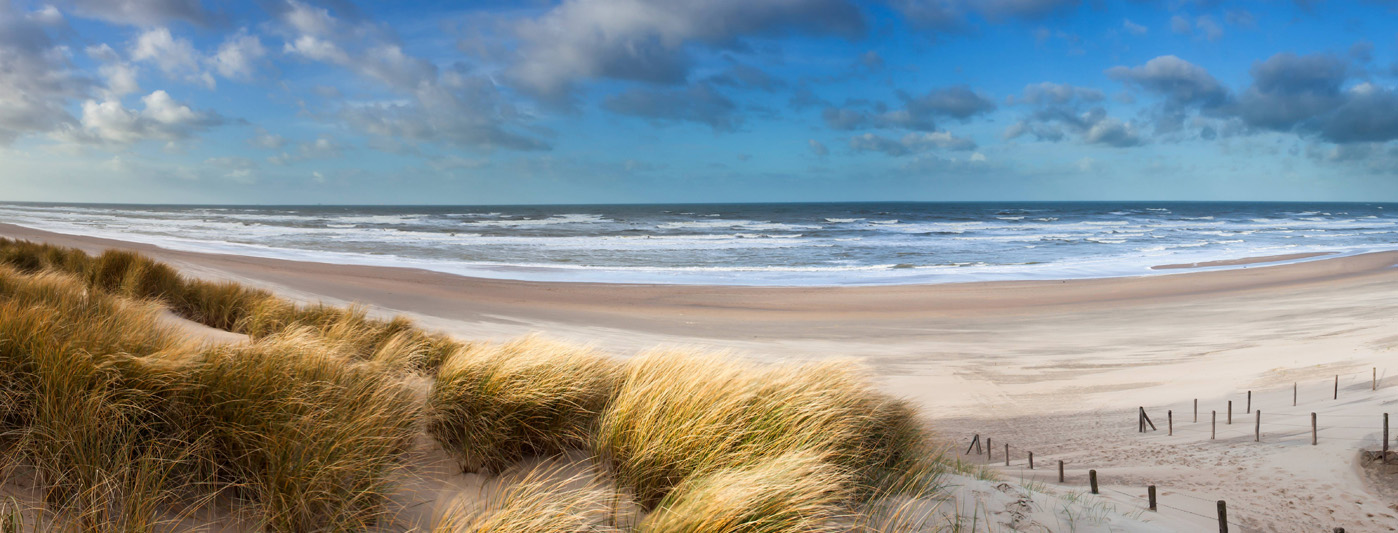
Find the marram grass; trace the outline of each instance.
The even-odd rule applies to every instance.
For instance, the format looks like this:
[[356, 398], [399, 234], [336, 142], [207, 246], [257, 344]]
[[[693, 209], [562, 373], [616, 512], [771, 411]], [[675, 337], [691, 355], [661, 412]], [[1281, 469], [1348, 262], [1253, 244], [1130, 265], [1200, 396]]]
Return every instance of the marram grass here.
[[[360, 307], [302, 306], [238, 284], [187, 279], [170, 267], [131, 252], [109, 251], [94, 257], [75, 249], [0, 239], [0, 465], [5, 474], [26, 471], [43, 494], [34, 528], [59, 531], [165, 531], [217, 506], [255, 529], [280, 532], [353, 531], [384, 527], [395, 515], [387, 497], [404, 474], [409, 448], [424, 429], [467, 470], [492, 474], [531, 458], [589, 450], [611, 489], [533, 473], [437, 528], [441, 531], [819, 532], [840, 530], [893, 531], [885, 503], [929, 494], [943, 465], [914, 409], [873, 389], [863, 368], [848, 362], [769, 366], [746, 363], [721, 354], [655, 351], [625, 362], [593, 350], [529, 338], [501, 344], [466, 344], [424, 332], [403, 319], [379, 320]], [[167, 310], [209, 326], [247, 334], [251, 342], [209, 347], [167, 329], [160, 315]], [[624, 498], [651, 512], [635, 526], [615, 524], [617, 503]], [[436, 374], [425, 400], [405, 370]], [[29, 515], [3, 512], [3, 521]]]
[[560, 454], [568, 450], [586, 447], [603, 409], [614, 394], [620, 380], [620, 365], [612, 358], [593, 350], [529, 337], [498, 345], [479, 344], [457, 351], [447, 358], [438, 373], [429, 400], [428, 431], [468, 471], [498, 472], [529, 456]]
[[612, 471], [619, 484], [633, 491], [645, 507], [654, 506], [689, 478], [721, 469], [749, 467], [795, 453], [813, 453], [848, 473], [848, 487], [855, 498], [901, 489], [916, 490], [935, 462], [927, 436], [913, 409], [872, 389], [862, 369], [849, 361], [787, 366], [763, 366], [739, 362], [725, 355], [672, 352], [653, 352], [630, 361], [617, 396], [603, 414], [594, 443], [595, 452]]

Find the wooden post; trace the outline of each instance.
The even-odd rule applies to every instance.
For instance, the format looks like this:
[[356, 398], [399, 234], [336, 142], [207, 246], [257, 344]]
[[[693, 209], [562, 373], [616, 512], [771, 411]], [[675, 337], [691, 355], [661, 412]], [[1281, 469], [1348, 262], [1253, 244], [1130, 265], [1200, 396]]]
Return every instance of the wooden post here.
[[1145, 429], [1144, 414], [1143, 407], [1138, 407], [1138, 433], [1144, 433]]
[[993, 448], [991, 439], [988, 437], [986, 440], [986, 446], [987, 462], [993, 461]]
[[1246, 404], [1247, 413], [1251, 413], [1251, 405], [1252, 391], [1249, 390], [1247, 393], [1247, 406]]
[[1033, 470], [1034, 468], [1033, 453], [1031, 450], [1029, 453], [1028, 451], [1028, 459], [1029, 469]]
[[1211, 435], [1211, 440], [1216, 439], [1216, 427], [1217, 415], [1216, 411], [1212, 411]]
[[1298, 387], [1297, 382], [1293, 382], [1293, 406], [1297, 406], [1297, 395]]
[[1094, 494], [1099, 494], [1097, 476], [1095, 469], [1089, 471], [1089, 478], [1091, 493]]
[[1219, 500], [1217, 503], [1217, 510], [1219, 523], [1220, 533], [1228, 533], [1228, 528], [1226, 508], [1226, 504], [1224, 500]]
[[1194, 423], [1198, 423], [1198, 402], [1197, 398], [1195, 399], [1194, 400], [1194, 406], [1193, 413]]
[[1389, 414], [1384, 412], [1383, 419], [1383, 431], [1382, 462], [1387, 465], [1387, 457], [1389, 446]]
[[1151, 511], [1157, 511], [1157, 502], [1156, 485], [1148, 485], [1148, 509]]
[[1065, 478], [1064, 461], [1060, 460], [1058, 462], [1058, 468], [1059, 482], [1060, 484], [1065, 483]]
[[980, 435], [976, 434], [967, 449], [964, 455], [969, 455], [974, 448], [979, 444], [979, 436]]
[[1167, 417], [1168, 431], [1167, 435], [1172, 436], [1173, 432], [1173, 424], [1172, 411], [1167, 410]]
[[1150, 429], [1153, 431], [1157, 430], [1153, 423], [1145, 412], [1142, 406], [1140, 409], [1141, 416], [1145, 424], [1149, 424]]
[[1315, 412], [1311, 412], [1312, 432], [1312, 445], [1317, 445], [1317, 417]]
[[1255, 432], [1255, 442], [1260, 442], [1260, 422], [1261, 410], [1256, 411]]
[[1335, 376], [1334, 393], [1334, 397], [1333, 399], [1337, 400], [1338, 398], [1338, 375]]
[[1010, 446], [1006, 443], [1004, 446], [1005, 450], [1005, 466], [1010, 466], [1010, 449], [1009, 451]]
[[1227, 424], [1231, 426], [1232, 410], [1232, 402], [1231, 400], [1227, 402]]

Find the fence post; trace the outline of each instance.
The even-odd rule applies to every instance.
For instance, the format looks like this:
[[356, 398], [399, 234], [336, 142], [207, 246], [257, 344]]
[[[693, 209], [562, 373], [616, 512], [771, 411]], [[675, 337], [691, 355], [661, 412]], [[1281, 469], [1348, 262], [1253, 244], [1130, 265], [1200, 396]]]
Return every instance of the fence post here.
[[1138, 433], [1144, 433], [1145, 431], [1144, 412], [1143, 407], [1138, 407]]
[[1058, 463], [1059, 484], [1065, 483], [1065, 478], [1064, 461], [1060, 460], [1059, 459]]
[[1217, 503], [1217, 508], [1220, 532], [1221, 533], [1228, 533], [1228, 528], [1226, 508], [1226, 504], [1224, 500], [1219, 500]]
[[1297, 406], [1297, 395], [1298, 387], [1297, 382], [1293, 382], [1293, 406]]
[[1148, 509], [1151, 511], [1157, 511], [1157, 502], [1156, 485], [1148, 485]]
[[1252, 391], [1248, 390], [1250, 391], [1247, 391], [1247, 406], [1246, 404], [1247, 413], [1252, 413], [1251, 406]]
[[1172, 437], [1173, 433], [1173, 422], [1172, 411], [1167, 410], [1167, 417], [1168, 431], [1167, 435]]
[[1194, 399], [1193, 419], [1194, 424], [1198, 422], [1198, 402], [1197, 397], [1196, 399]]
[[1382, 462], [1387, 465], [1387, 458], [1389, 446], [1389, 414], [1384, 412], [1383, 419], [1383, 431]]
[[1312, 438], [1312, 445], [1317, 445], [1317, 417], [1315, 412], [1311, 412]]
[[1255, 432], [1255, 442], [1260, 442], [1260, 421], [1261, 413], [1260, 409], [1256, 411]]
[[991, 438], [987, 437], [985, 441], [986, 447], [987, 462], [993, 461], [993, 449]]
[[1334, 397], [1333, 399], [1337, 400], [1338, 398], [1338, 375], [1335, 376], [1334, 389]]
[[967, 449], [964, 455], [968, 455], [971, 453], [972, 449], [976, 448], [979, 444], [979, 436], [980, 435], [976, 434]]
[[1029, 469], [1032, 470], [1034, 469], [1033, 452], [1031, 451], [1029, 452], [1028, 453], [1028, 459]]
[[1099, 494], [1097, 476], [1095, 469], [1089, 470], [1090, 491], [1093, 495]]
[[1216, 430], [1217, 412], [1212, 410], [1211, 434], [1211, 440], [1216, 439]]
[[1232, 402], [1231, 400], [1227, 402], [1227, 424], [1231, 426], [1232, 414]]
[[1005, 466], [1010, 466], [1010, 449], [1009, 451], [1010, 446], [1006, 443], [1004, 446], [1005, 450]]

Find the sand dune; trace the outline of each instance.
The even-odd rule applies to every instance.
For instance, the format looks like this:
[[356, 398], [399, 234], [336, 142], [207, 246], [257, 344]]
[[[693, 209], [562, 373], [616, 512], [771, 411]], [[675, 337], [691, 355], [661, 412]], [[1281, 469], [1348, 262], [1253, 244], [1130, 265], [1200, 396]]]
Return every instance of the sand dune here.
[[[1398, 337], [1391, 325], [1398, 311], [1398, 253], [1378, 253], [1273, 266], [1133, 278], [914, 286], [769, 288], [537, 283], [466, 278], [418, 270], [304, 263], [177, 251], [0, 225], [0, 235], [96, 250], [109, 247], [133, 248], [195, 275], [265, 286], [293, 299], [363, 302], [384, 313], [407, 313], [426, 325], [469, 338], [503, 339], [538, 330], [561, 339], [590, 342], [622, 354], [661, 343], [734, 349], [751, 358], [773, 360], [861, 356], [875, 369], [885, 389], [915, 399], [948, 439], [964, 443], [976, 432], [1012, 446], [1012, 453], [1031, 450], [1044, 467], [1067, 461], [1070, 487], [1057, 487], [1055, 472], [1045, 490], [1068, 494], [1083, 490], [1086, 469], [1096, 468], [1111, 492], [1100, 497], [1121, 509], [1142, 508], [1145, 484], [1156, 483], [1168, 508], [1144, 519], [1171, 530], [1214, 528], [1212, 501], [1227, 500], [1232, 523], [1244, 531], [1392, 530], [1394, 496], [1360, 460], [1361, 449], [1378, 447], [1382, 411], [1398, 397]], [[1198, 397], [1202, 417], [1234, 400], [1235, 420], [1211, 442], [1197, 424], [1180, 419]], [[1239, 407], [1248, 389], [1264, 413], [1263, 443], [1253, 442], [1251, 418]], [[1319, 446], [1310, 446], [1308, 428], [1291, 427], [1314, 411], [1333, 428], [1322, 430]], [[1011, 481], [1049, 476], [1051, 471], [1022, 472], [1023, 456], [1016, 456], [1005, 477]], [[1161, 431], [1136, 434], [1134, 411], [1145, 406]], [[1163, 437], [1165, 409], [1175, 410], [1176, 435]], [[1374, 367], [1390, 379], [1371, 392], [1369, 374]], [[1343, 373], [1340, 401], [1330, 400], [1333, 375]], [[1303, 402], [1290, 407], [1292, 382], [1300, 382]], [[1355, 417], [1344, 429], [1334, 421]]]

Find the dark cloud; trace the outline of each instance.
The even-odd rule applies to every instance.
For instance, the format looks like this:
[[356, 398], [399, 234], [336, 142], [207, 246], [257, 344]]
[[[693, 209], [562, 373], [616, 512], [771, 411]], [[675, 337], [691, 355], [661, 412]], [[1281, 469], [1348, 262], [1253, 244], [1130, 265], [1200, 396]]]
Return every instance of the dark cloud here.
[[1373, 57], [1374, 44], [1366, 40], [1354, 43], [1349, 50], [1349, 56], [1354, 59], [1361, 62], [1367, 62], [1372, 61]]
[[965, 120], [977, 115], [992, 112], [996, 107], [994, 101], [964, 85], [934, 89], [923, 95], [913, 96], [899, 92], [899, 98], [903, 101], [911, 120], [919, 123], [922, 118], [936, 116], [948, 117]]
[[212, 24], [217, 18], [204, 7], [200, 0], [67, 0], [59, 4], [79, 15], [115, 23], [142, 26], [152, 26], [175, 21], [182, 21], [203, 26]]
[[601, 78], [676, 85], [686, 81], [692, 62], [688, 48], [695, 44], [726, 49], [741, 49], [744, 38], [791, 33], [859, 37], [866, 31], [863, 12], [849, 0], [716, 0], [700, 2], [674, 2], [652, 0], [618, 3], [605, 0], [579, 0], [560, 4], [536, 18], [521, 21], [514, 30], [520, 42], [517, 59], [507, 73], [516, 87], [551, 101], [565, 101], [578, 81]]
[[1168, 105], [1180, 107], [1194, 106], [1205, 107], [1216, 107], [1226, 104], [1229, 96], [1228, 90], [1203, 68], [1172, 55], [1155, 57], [1141, 66], [1133, 67], [1118, 66], [1106, 70], [1107, 77], [1165, 97]]
[[608, 98], [602, 104], [603, 108], [614, 113], [659, 121], [690, 122], [708, 125], [716, 132], [735, 132], [743, 121], [737, 110], [737, 105], [706, 83], [697, 83], [681, 88], [634, 88]]
[[829, 154], [829, 150], [826, 145], [814, 139], [809, 139], [808, 144], [811, 150], [815, 155], [823, 157]]
[[1346, 92], [1346, 101], [1332, 114], [1322, 120], [1319, 127], [1320, 135], [1327, 140], [1338, 143], [1369, 142], [1390, 141], [1398, 138], [1398, 93], [1391, 89], [1377, 87], [1366, 82]]
[[1254, 82], [1239, 99], [1236, 113], [1250, 126], [1267, 130], [1291, 131], [1303, 122], [1314, 121], [1318, 116], [1336, 110], [1344, 102], [1341, 87], [1346, 78], [1347, 64], [1337, 57], [1325, 54], [1299, 56], [1289, 53], [1281, 53], [1254, 65], [1250, 71]]
[[1094, 107], [1083, 111], [1074, 103], [1043, 103], [1033, 113], [1008, 127], [1001, 136], [1006, 139], [1012, 139], [1031, 134], [1038, 141], [1060, 142], [1075, 134], [1085, 144], [1100, 144], [1117, 147], [1129, 147], [1144, 144], [1145, 140], [1134, 123], [1121, 121], [1109, 116], [1103, 107]]

